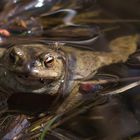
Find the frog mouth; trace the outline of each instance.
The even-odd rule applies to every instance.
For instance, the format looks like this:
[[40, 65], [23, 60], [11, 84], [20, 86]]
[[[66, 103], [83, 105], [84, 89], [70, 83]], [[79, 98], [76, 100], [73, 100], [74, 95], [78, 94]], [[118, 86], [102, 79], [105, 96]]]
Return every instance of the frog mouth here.
[[35, 85], [39, 85], [37, 86], [47, 84], [51, 82], [50, 80], [44, 78], [40, 78], [26, 75], [17, 75], [16, 78], [16, 80], [20, 83], [24, 85], [30, 86]]

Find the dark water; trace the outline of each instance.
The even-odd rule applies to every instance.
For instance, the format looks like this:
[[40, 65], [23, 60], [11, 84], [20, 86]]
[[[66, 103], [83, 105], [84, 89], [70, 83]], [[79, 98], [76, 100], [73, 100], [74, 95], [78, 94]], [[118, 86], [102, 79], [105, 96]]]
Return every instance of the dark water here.
[[[2, 47], [19, 42], [30, 40], [33, 41], [36, 39], [42, 39], [49, 42], [59, 41], [64, 43], [66, 42], [70, 45], [77, 47], [79, 47], [93, 51], [108, 51], [107, 46], [112, 39], [122, 36], [129, 35], [139, 34], [140, 30], [140, 14], [139, 10], [140, 4], [140, 0], [68, 0], [0, 0], [0, 25], [2, 29], [5, 29], [11, 33], [10, 37], [0, 36], [1, 42], [0, 41]], [[83, 139], [92, 140], [126, 140], [140, 133], [140, 102], [139, 87], [127, 91], [126, 95], [111, 97], [107, 103], [90, 110], [74, 118], [58, 128], [51, 134], [46, 138], [50, 140], [56, 139], [73, 140], [85, 140]], [[46, 95], [40, 95], [16, 93], [11, 96], [8, 100], [9, 112], [13, 113], [6, 113], [6, 115], [12, 114], [16, 115], [23, 114], [27, 115], [17, 124], [15, 117], [13, 120], [14, 124], [10, 123], [7, 125], [10, 129], [3, 129], [2, 133], [11, 132], [9, 136], [3, 137], [3, 140], [12, 140], [16, 134], [13, 134], [12, 129], [16, 126], [21, 125], [23, 120], [28, 120], [29, 123], [35, 122], [40, 119], [39, 114], [43, 112], [48, 113], [47, 111], [55, 97], [51, 97]], [[131, 56], [131, 58], [127, 64], [116, 64], [106, 67], [101, 68], [98, 72], [100, 74], [105, 73], [123, 78], [139, 77], [140, 73], [139, 42], [138, 43], [138, 52]], [[19, 140], [25, 140], [36, 139], [32, 137], [40, 132], [40, 131], [27, 136], [21, 133]], [[79, 45], [80, 41], [88, 40], [97, 36], [101, 36], [101, 39], [95, 42], [85, 42]], [[126, 80], [118, 84], [125, 85], [133, 82]], [[110, 88], [110, 85], [105, 85], [105, 89]], [[32, 118], [28, 119], [28, 114]], [[101, 115], [104, 119], [100, 119]], [[73, 43], [74, 40], [78, 43]], [[42, 122], [38, 125], [44, 124]], [[17, 130], [19, 130], [18, 126]]]

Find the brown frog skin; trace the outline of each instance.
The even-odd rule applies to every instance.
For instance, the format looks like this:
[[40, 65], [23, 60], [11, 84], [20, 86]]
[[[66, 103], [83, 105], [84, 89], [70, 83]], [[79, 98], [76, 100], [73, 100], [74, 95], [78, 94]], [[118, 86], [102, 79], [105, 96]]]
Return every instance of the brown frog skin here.
[[[109, 52], [99, 52], [84, 50], [77, 49], [73, 47], [62, 46], [62, 48], [60, 44], [60, 50], [45, 44], [39, 44], [32, 43], [15, 45], [7, 49], [1, 47], [0, 54], [1, 57], [0, 62], [0, 86], [2, 91], [9, 93], [13, 93], [17, 92], [24, 93], [49, 94], [54, 94], [58, 93], [58, 90], [63, 89], [62, 93], [63, 94], [69, 94], [76, 83], [77, 84], [83, 80], [87, 80], [94, 76], [94, 75], [100, 67], [114, 63], [121, 62], [125, 62], [130, 54], [134, 53], [136, 49], [137, 45], [138, 36], [134, 35], [135, 36], [128, 36], [120, 37], [115, 39], [110, 42], [109, 47], [112, 50]], [[68, 92], [64, 93], [63, 92]]]

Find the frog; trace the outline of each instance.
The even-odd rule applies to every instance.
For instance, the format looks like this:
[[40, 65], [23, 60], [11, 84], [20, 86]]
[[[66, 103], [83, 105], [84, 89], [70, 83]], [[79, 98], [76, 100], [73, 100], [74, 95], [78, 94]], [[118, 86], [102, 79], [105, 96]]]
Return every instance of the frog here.
[[[110, 41], [108, 48], [111, 50], [107, 52], [94, 51], [82, 49], [70, 46], [66, 44], [58, 42], [52, 44], [42, 43], [22, 43], [16, 44], [8, 48], [0, 48], [0, 88], [3, 93], [7, 95], [17, 93], [24, 93], [28, 94], [32, 93], [37, 94], [47, 94], [51, 96], [56, 96], [60, 93], [64, 99], [66, 98], [61, 108], [63, 110], [65, 105], [65, 110], [67, 110], [67, 106], [69, 106], [69, 99], [71, 103], [71, 98], [75, 98], [79, 92], [79, 83], [86, 80], [87, 81], [93, 77], [101, 67], [120, 62], [125, 62], [131, 54], [135, 52], [137, 48], [137, 43], [139, 36], [137, 35], [129, 35], [125, 36], [118, 37]], [[74, 90], [76, 86], [77, 90]]]
[[[93, 51], [74, 47], [67, 44], [59, 42], [51, 43], [38, 42], [18, 43], [7, 48], [3, 47], [0, 51], [0, 92], [10, 97], [13, 93], [34, 94], [46, 94], [50, 96], [54, 96], [58, 97], [52, 104], [52, 105], [48, 111], [52, 111], [51, 116], [54, 112], [54, 116], [58, 116], [72, 110], [77, 104], [83, 100], [83, 94], [80, 90], [80, 87], [85, 80], [89, 85], [92, 81], [91, 80], [96, 74], [100, 68], [113, 64], [121, 62], [124, 63], [128, 60], [129, 56], [134, 53], [137, 49], [137, 43], [139, 39], [139, 35], [129, 35], [127, 36], [121, 36], [111, 40], [108, 46], [110, 51]], [[100, 104], [105, 100], [101, 100]], [[88, 97], [90, 99], [92, 95]]]

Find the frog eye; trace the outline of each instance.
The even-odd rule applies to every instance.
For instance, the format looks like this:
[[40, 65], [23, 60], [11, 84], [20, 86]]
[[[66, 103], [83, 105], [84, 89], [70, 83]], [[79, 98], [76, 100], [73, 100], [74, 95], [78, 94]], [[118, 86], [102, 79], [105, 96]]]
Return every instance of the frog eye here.
[[50, 55], [46, 55], [44, 61], [44, 65], [47, 67], [53, 66], [52, 65], [54, 61], [54, 57]]
[[21, 59], [20, 54], [18, 54], [14, 49], [10, 51], [12, 52], [9, 53], [9, 58], [12, 63], [16, 64], [21, 62]]

